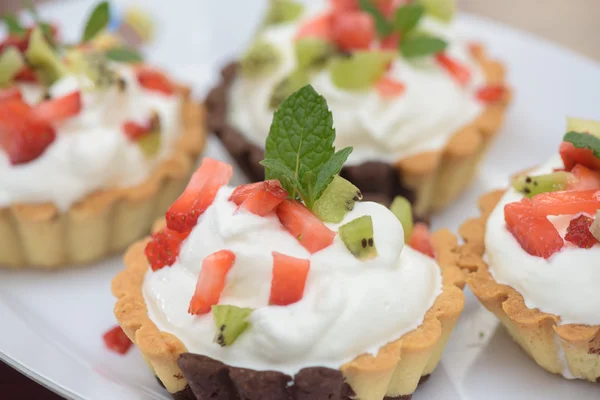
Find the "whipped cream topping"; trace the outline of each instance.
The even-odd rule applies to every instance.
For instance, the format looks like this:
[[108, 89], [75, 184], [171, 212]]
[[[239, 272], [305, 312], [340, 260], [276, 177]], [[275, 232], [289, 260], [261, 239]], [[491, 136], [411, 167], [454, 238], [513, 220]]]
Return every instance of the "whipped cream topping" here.
[[[418, 153], [442, 149], [453, 134], [473, 121], [483, 111], [483, 105], [475, 97], [475, 91], [486, 83], [482, 68], [471, 55], [459, 29], [455, 24], [445, 24], [426, 16], [420, 23], [419, 29], [436, 35], [449, 43], [446, 53], [469, 68], [472, 75], [470, 83], [464, 87], [457, 83], [445, 69], [437, 63], [433, 56], [409, 61], [398, 55], [387, 75], [405, 84], [407, 90], [401, 95], [392, 99], [383, 99], [374, 88], [361, 91], [352, 91], [341, 89], [335, 86], [326, 67], [316, 74], [311, 82], [316, 91], [325, 97], [333, 114], [337, 135], [335, 144], [337, 148], [354, 147], [347, 164], [357, 164], [367, 161], [378, 160], [393, 162]], [[263, 148], [272, 120], [273, 111], [269, 106], [270, 97], [276, 85], [297, 67], [294, 49], [294, 37], [299, 26], [322, 11], [313, 8], [294, 23], [266, 27], [260, 34], [260, 38], [274, 45], [279, 51], [283, 60], [277, 69], [265, 77], [250, 79], [238, 74], [229, 94], [229, 120], [256, 145]]]
[[[105, 91], [90, 91], [84, 77], [69, 75], [54, 84], [49, 90], [53, 99], [81, 89], [83, 103], [81, 112], [77, 115], [54, 125], [56, 132], [56, 138], [40, 157], [27, 163], [15, 165], [10, 164], [7, 154], [0, 147], [0, 208], [17, 203], [54, 203], [62, 212], [88, 194], [98, 190], [117, 187], [130, 187], [142, 183], [156, 164], [169, 155], [175, 142], [181, 131], [180, 127], [181, 101], [178, 95], [166, 96], [158, 92], [146, 90], [139, 84], [131, 67], [124, 65], [116, 65], [115, 70], [126, 81], [126, 88], [123, 92], [115, 85]], [[122, 124], [129, 119], [144, 125], [153, 113], [157, 112], [161, 122], [161, 146], [158, 155], [149, 160], [145, 157], [136, 143], [129, 140], [122, 131]], [[26, 84], [21, 86], [25, 100], [32, 104], [38, 102], [42, 95], [42, 89], [37, 85]]]
[[[491, 214], [487, 223], [485, 241], [486, 255], [491, 273], [497, 282], [511, 286], [522, 295], [528, 308], [538, 308], [542, 311], [561, 317], [560, 324], [575, 324], [600, 325], [600, 263], [600, 243], [589, 249], [580, 248], [565, 240], [562, 250], [554, 254], [548, 259], [532, 256], [525, 251], [506, 227], [504, 216], [504, 206], [509, 203], [518, 201], [524, 196], [510, 188]], [[578, 215], [564, 215], [549, 218], [563, 239], [570, 221]], [[530, 174], [533, 175], [549, 173], [555, 168], [563, 167], [560, 157], [556, 155], [547, 163]]]
[[[160, 330], [173, 334], [181, 340], [190, 352], [204, 354], [233, 366], [262, 370], [276, 370], [292, 375], [305, 367], [318, 366], [337, 368], [363, 353], [376, 354], [379, 348], [419, 326], [441, 290], [441, 273], [435, 261], [403, 244], [403, 228], [396, 218], [386, 207], [370, 202], [357, 203], [354, 210], [348, 213], [341, 224], [326, 224], [336, 232], [339, 226], [362, 215], [371, 215], [373, 223], [375, 244], [379, 254], [374, 260], [360, 261], [351, 254], [337, 235], [332, 245], [312, 255], [300, 245], [296, 238], [285, 230], [274, 213], [265, 217], [260, 217], [241, 209], [235, 213], [236, 205], [227, 200], [233, 189], [225, 186], [218, 193], [214, 202], [201, 217], [182, 247], [178, 262], [155, 272], [148, 271], [142, 288], [150, 317]], [[217, 329], [211, 313], [193, 316], [187, 313], [204, 257], [223, 249], [230, 249], [236, 256], [219, 303], [254, 308], [248, 329], [229, 347], [221, 347], [213, 342]], [[268, 306], [274, 251], [299, 258], [310, 259], [310, 267], [303, 298], [296, 303], [286, 306]]]

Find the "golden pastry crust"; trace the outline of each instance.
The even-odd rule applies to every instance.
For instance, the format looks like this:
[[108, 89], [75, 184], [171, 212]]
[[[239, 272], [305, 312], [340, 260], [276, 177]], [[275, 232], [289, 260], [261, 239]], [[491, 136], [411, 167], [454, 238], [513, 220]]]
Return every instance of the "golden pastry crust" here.
[[52, 204], [17, 204], [0, 209], [0, 267], [19, 268], [27, 267], [56, 268], [84, 264], [119, 252], [149, 232], [152, 221], [161, 216], [183, 190], [195, 166], [195, 161], [205, 145], [206, 135], [204, 127], [205, 111], [203, 107], [191, 100], [189, 88], [178, 87], [182, 100], [182, 120], [184, 132], [177, 142], [171, 156], [160, 163], [146, 180], [137, 186], [98, 191], [89, 195], [74, 205], [66, 212], [62, 213]]
[[[465, 284], [466, 273], [458, 266], [456, 253], [457, 243], [455, 236], [445, 229], [433, 235], [433, 243], [443, 277], [443, 291], [426, 314], [422, 325], [393, 342], [382, 347], [376, 356], [362, 354], [339, 369], [360, 400], [381, 400], [386, 396], [398, 396], [412, 394], [416, 388], [420, 378], [430, 374], [438, 364], [443, 350], [464, 305], [464, 298], [462, 290]], [[187, 351], [183, 343], [174, 336], [159, 330], [149, 317], [142, 292], [144, 278], [149, 268], [144, 250], [149, 238], [133, 244], [124, 257], [125, 269], [116, 276], [112, 283], [112, 291], [117, 300], [114, 311], [117, 319], [126, 334], [138, 347], [144, 358], [154, 373], [163, 383], [169, 392], [174, 394], [186, 389], [188, 384], [177, 364], [178, 357]], [[158, 229], [165, 223], [158, 223], [154, 229]]]
[[497, 283], [490, 273], [488, 266], [482, 259], [485, 249], [485, 230], [487, 219], [503, 195], [504, 191], [495, 191], [480, 197], [481, 217], [466, 221], [460, 228], [460, 233], [465, 241], [470, 253], [477, 257], [474, 261], [478, 266], [477, 271], [468, 280], [469, 286], [485, 307], [499, 318], [513, 338], [541, 367], [553, 373], [560, 374], [567, 370], [572, 376], [594, 382], [600, 380], [600, 326], [592, 326], [577, 324], [559, 325], [561, 317], [527, 307], [521, 294], [510, 286]]

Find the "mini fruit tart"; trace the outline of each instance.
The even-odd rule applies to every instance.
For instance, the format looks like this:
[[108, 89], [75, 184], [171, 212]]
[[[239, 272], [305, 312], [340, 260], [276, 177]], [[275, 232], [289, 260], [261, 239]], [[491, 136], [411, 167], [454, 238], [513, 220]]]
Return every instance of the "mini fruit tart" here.
[[482, 217], [466, 222], [461, 228], [461, 233], [470, 249], [481, 257], [478, 270], [469, 281], [469, 286], [487, 309], [497, 316], [517, 343], [544, 369], [570, 379], [577, 378], [596, 382], [600, 380], [600, 256], [600, 123], [569, 118], [568, 131], [560, 146], [560, 154], [541, 167], [515, 177], [510, 189], [487, 194], [480, 199]]
[[[121, 251], [150, 231], [151, 220], [163, 214], [169, 205], [185, 188], [204, 143], [203, 110], [190, 99], [189, 90], [172, 82], [165, 74], [140, 62], [140, 57], [134, 50], [123, 48], [100, 51], [85, 42], [74, 45], [61, 43], [44, 22], [29, 29], [17, 28], [0, 45], [0, 267], [34, 267], [53, 268], [90, 262]], [[86, 40], [93, 39], [88, 26], [102, 29], [95, 10], [86, 29]]]
[[259, 162], [264, 156], [264, 142], [274, 110], [291, 93], [309, 83], [327, 99], [336, 120], [338, 146], [354, 146], [354, 151], [340, 175], [358, 186], [366, 197], [388, 205], [397, 194], [411, 199], [416, 216], [423, 218], [446, 206], [465, 189], [475, 172], [478, 163], [501, 125], [512, 93], [505, 82], [503, 65], [487, 56], [482, 45], [464, 41], [453, 20], [454, 0], [393, 1], [389, 0], [330, 0], [321, 8], [307, 8], [292, 0], [272, 0], [270, 9], [253, 43], [241, 59], [223, 70], [221, 83], [211, 91], [207, 99], [209, 129], [215, 132], [229, 152], [251, 180], [263, 180], [264, 174]]
[[377, 400], [388, 399], [409, 399], [420, 381], [428, 377], [438, 364], [444, 347], [463, 308], [464, 275], [453, 260], [456, 238], [445, 230], [430, 237], [426, 225], [413, 224], [409, 201], [398, 197], [392, 211], [375, 202], [360, 202], [362, 195], [355, 186], [337, 174], [351, 151], [349, 147], [335, 153], [333, 121], [325, 100], [308, 85], [285, 100], [275, 115], [268, 140], [278, 151], [267, 151], [264, 163], [268, 180], [233, 188], [226, 185], [232, 174], [232, 166], [205, 158], [183, 194], [172, 205], [152, 236], [131, 246], [125, 257], [126, 268], [113, 280], [112, 291], [118, 299], [114, 312], [124, 332], [137, 346], [156, 375], [175, 399]]

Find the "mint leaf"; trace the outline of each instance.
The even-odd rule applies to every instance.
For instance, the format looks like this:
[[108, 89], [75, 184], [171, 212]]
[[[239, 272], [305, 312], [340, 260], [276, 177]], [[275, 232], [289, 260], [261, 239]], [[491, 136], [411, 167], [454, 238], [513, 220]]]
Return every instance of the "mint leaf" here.
[[335, 153], [319, 171], [317, 177], [316, 181], [312, 189], [311, 198], [313, 202], [319, 199], [324, 191], [333, 179], [334, 175], [339, 174], [345, 162], [353, 150], [353, 147], [347, 147]]
[[6, 24], [7, 28], [9, 34], [22, 35], [26, 34], [26, 29], [21, 25], [19, 21], [15, 16], [11, 15], [5, 15], [2, 17], [2, 21]]
[[592, 151], [595, 157], [600, 158], [600, 138], [590, 134], [571, 131], [564, 135], [563, 141], [571, 143], [577, 148], [581, 148], [588, 149]]
[[359, 4], [361, 9], [366, 12], [370, 14], [373, 18], [375, 22], [376, 29], [380, 37], [384, 37], [388, 36], [392, 33], [393, 29], [392, 25], [390, 23], [377, 7], [373, 4], [371, 0], [359, 0]]
[[82, 38], [82, 42], [87, 42], [95, 37], [99, 33], [107, 27], [110, 19], [110, 9], [108, 1], [103, 1], [96, 6], [90, 15], [86, 24]]
[[394, 22], [394, 28], [402, 34], [406, 34], [415, 28], [421, 19], [425, 12], [425, 8], [420, 4], [408, 4], [398, 8], [395, 13]]
[[448, 44], [443, 40], [435, 37], [424, 35], [404, 38], [399, 45], [400, 51], [404, 57], [408, 58], [425, 56], [441, 52], [446, 49]]
[[107, 59], [114, 61], [128, 63], [138, 63], [143, 61], [143, 57], [136, 50], [126, 47], [115, 47], [106, 51], [104, 54]]
[[[268, 158], [261, 161], [260, 164], [264, 166], [266, 170], [268, 170], [270, 175], [270, 179], [278, 179], [282, 185], [291, 196], [296, 190], [302, 188], [294, 172], [285, 164], [279, 159]], [[293, 198], [297, 198], [294, 195]]]

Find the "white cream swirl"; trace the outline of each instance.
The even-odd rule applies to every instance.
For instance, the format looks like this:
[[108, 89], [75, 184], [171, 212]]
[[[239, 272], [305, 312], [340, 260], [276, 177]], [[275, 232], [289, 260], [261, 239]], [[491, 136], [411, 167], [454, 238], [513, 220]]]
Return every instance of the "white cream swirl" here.
[[[511, 286], [523, 296], [526, 306], [532, 309], [538, 308], [542, 311], [556, 315], [561, 318], [560, 324], [575, 324], [600, 325], [600, 252], [600, 243], [589, 249], [580, 248], [567, 241], [563, 249], [547, 259], [533, 256], [524, 251], [512, 234], [507, 230], [504, 218], [504, 205], [520, 200], [523, 196], [511, 188], [507, 192], [491, 214], [487, 223], [485, 242], [487, 259], [492, 275], [497, 282]], [[566, 215], [549, 218], [563, 238], [569, 223], [576, 216]], [[531, 173], [540, 174], [552, 172], [553, 168], [563, 167], [560, 157], [556, 156], [543, 166]]]
[[[168, 155], [180, 133], [181, 103], [179, 96], [166, 96], [158, 92], [146, 90], [139, 84], [131, 67], [122, 65], [117, 67], [118, 74], [126, 81], [126, 89], [121, 92], [116, 85], [105, 91], [82, 90], [82, 109], [79, 114], [55, 125], [57, 137], [39, 158], [24, 164], [11, 165], [7, 155], [0, 148], [0, 208], [17, 203], [34, 203], [53, 202], [62, 212], [93, 191], [109, 188], [133, 186], [139, 184], [147, 177], [154, 166]], [[161, 146], [159, 154], [151, 160], [144, 157], [138, 145], [127, 139], [122, 130], [122, 124], [128, 120], [145, 123], [155, 110], [158, 114], [161, 122]], [[49, 90], [53, 97], [65, 95], [86, 86], [83, 78], [69, 75], [54, 84]], [[21, 85], [26, 101], [33, 103], [40, 100], [41, 88], [31, 85]]]
[[[275, 370], [293, 374], [305, 367], [318, 366], [337, 368], [362, 353], [376, 353], [381, 346], [398, 338], [421, 324], [425, 314], [441, 291], [441, 273], [435, 261], [403, 244], [403, 228], [394, 215], [383, 206], [370, 202], [358, 203], [353, 211], [347, 214], [342, 224], [363, 215], [371, 215], [373, 222], [375, 243], [380, 256], [364, 262], [352, 256], [338, 236], [330, 247], [311, 255], [281, 225], [275, 214], [260, 217], [243, 210], [235, 211], [237, 206], [227, 200], [233, 188], [224, 187], [220, 190], [214, 202], [201, 217], [183, 246], [179, 259], [174, 265], [146, 275], [143, 290], [150, 317], [162, 331], [172, 333], [184, 343], [189, 351], [209, 356], [231, 365], [259, 370]], [[211, 314], [193, 316], [187, 313], [204, 257], [223, 249], [230, 249], [236, 256], [235, 262], [227, 277], [227, 283], [219, 303], [256, 308], [250, 318], [251, 326], [229, 347], [221, 347], [213, 341], [217, 329]], [[310, 267], [303, 298], [296, 303], [285, 307], [268, 305], [272, 270], [272, 251], [310, 260]], [[327, 224], [335, 232], [341, 224]]]

